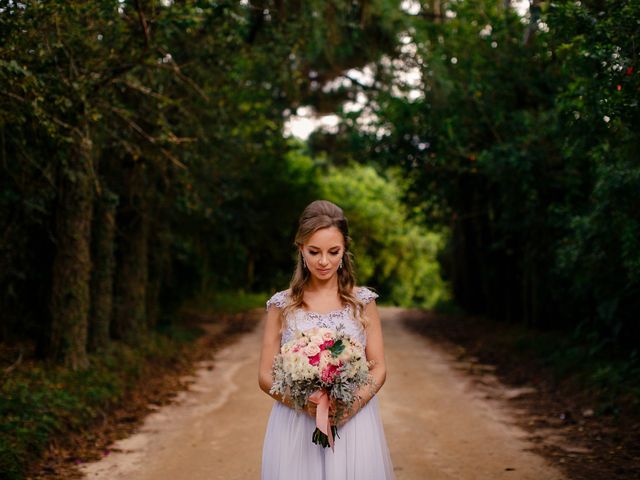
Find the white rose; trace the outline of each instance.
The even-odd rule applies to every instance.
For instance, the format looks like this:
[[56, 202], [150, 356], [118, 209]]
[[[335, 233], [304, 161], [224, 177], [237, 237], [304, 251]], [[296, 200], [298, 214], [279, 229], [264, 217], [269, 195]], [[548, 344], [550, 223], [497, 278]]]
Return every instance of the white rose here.
[[320, 370], [323, 370], [330, 363], [332, 356], [331, 352], [327, 350], [325, 350], [321, 352], [319, 364], [318, 366]]

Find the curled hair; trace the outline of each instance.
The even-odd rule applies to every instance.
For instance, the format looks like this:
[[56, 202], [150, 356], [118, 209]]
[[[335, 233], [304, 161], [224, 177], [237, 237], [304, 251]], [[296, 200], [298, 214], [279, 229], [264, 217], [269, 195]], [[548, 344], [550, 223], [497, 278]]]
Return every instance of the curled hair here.
[[357, 319], [365, 329], [368, 323], [364, 313], [365, 303], [355, 296], [356, 280], [353, 257], [350, 247], [352, 239], [349, 235], [348, 221], [340, 207], [327, 200], [317, 200], [312, 202], [305, 208], [300, 217], [294, 243], [298, 250], [296, 264], [289, 288], [290, 301], [283, 309], [281, 314], [283, 319], [287, 319], [289, 314], [299, 308], [307, 306], [303, 299], [304, 289], [308, 282], [311, 275], [309, 271], [303, 267], [303, 258], [300, 249], [316, 231], [327, 228], [336, 227], [342, 234], [344, 245], [342, 261], [342, 268], [337, 270], [338, 282], [338, 293], [342, 303], [346, 305], [350, 305], [355, 319]]

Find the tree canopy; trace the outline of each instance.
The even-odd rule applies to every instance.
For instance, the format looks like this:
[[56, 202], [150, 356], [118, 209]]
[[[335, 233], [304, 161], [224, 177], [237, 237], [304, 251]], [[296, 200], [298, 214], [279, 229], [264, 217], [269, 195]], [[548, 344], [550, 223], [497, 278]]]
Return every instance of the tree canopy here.
[[[450, 298], [468, 311], [538, 326], [586, 327], [600, 338], [622, 344], [638, 340], [640, 261], [637, 46], [639, 9], [636, 1], [608, 0], [556, 3], [534, 0], [526, 13], [501, 0], [404, 2], [396, 1], [243, 1], [239, 2], [100, 0], [92, 2], [0, 2], [0, 222], [2, 229], [0, 276], [3, 341], [35, 341], [37, 352], [77, 369], [87, 365], [87, 353], [116, 340], [133, 343], [160, 322], [169, 322], [176, 305], [201, 290], [232, 288], [263, 291], [281, 287], [290, 276], [292, 237], [297, 216], [308, 202], [323, 195], [344, 207], [356, 228], [360, 280], [379, 287], [388, 300], [405, 305], [433, 306]], [[319, 114], [335, 113], [341, 118], [336, 130], [314, 132], [304, 148], [283, 135], [285, 124], [300, 106], [311, 106]]]

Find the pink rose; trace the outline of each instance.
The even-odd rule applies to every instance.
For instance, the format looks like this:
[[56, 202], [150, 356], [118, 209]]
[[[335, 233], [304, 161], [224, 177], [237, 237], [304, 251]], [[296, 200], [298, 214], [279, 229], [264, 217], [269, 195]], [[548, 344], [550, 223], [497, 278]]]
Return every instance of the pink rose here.
[[320, 348], [323, 350], [332, 346], [333, 346], [334, 342], [333, 340], [327, 340], [322, 344]]
[[319, 364], [320, 360], [320, 357], [321, 353], [319, 353], [313, 356], [309, 357], [308, 358], [309, 364], [314, 366]]
[[315, 343], [311, 343], [304, 348], [304, 353], [309, 357], [314, 356], [320, 352], [321, 351], [319, 346]]
[[325, 383], [332, 383], [338, 371], [339, 367], [335, 365], [329, 364], [323, 370], [321, 374], [321, 380]]

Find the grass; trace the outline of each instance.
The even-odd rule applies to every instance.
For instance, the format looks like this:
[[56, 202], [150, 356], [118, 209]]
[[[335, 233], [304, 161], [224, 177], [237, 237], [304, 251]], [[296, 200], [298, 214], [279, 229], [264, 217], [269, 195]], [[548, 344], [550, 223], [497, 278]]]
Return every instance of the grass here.
[[430, 309], [438, 314], [449, 315], [462, 315], [465, 311], [452, 299], [443, 299], [445, 300], [440, 300]]
[[184, 305], [184, 310], [193, 310], [205, 313], [236, 313], [256, 308], [264, 308], [266, 300], [270, 297], [271, 294], [246, 292], [242, 291], [209, 291], [201, 293]]

